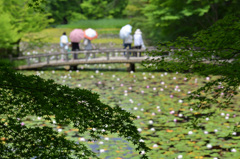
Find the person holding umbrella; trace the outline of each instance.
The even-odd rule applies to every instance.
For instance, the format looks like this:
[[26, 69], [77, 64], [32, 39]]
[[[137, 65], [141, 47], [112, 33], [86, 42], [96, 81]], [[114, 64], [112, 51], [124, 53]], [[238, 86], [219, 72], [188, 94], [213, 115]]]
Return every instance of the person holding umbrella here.
[[[84, 33], [82, 29], [74, 29], [70, 34], [69, 39], [70, 37], [72, 47], [72, 51], [79, 51], [80, 49], [79, 45], [80, 39], [81, 41], [84, 37]], [[77, 59], [77, 54], [74, 54], [74, 57], [72, 58]]]
[[85, 30], [84, 33], [84, 39], [85, 37], [83, 45], [84, 43], [85, 46], [85, 50], [92, 50], [94, 47], [91, 42], [91, 40], [92, 40], [98, 37], [98, 36], [97, 32], [93, 29], [91, 28], [89, 28]]
[[[131, 46], [133, 38], [131, 34], [130, 34], [123, 40], [124, 42], [123, 41], [124, 45], [124, 49], [126, 49], [128, 47], [130, 50], [131, 48]], [[130, 55], [132, 54], [130, 53], [129, 53]], [[125, 53], [124, 54], [125, 56]]]
[[[124, 26], [123, 26], [120, 31], [119, 35], [122, 40], [123, 38], [123, 44], [125, 50], [128, 46], [130, 50], [131, 49], [132, 37], [131, 33], [132, 29], [132, 26], [128, 24]], [[125, 56], [125, 51], [124, 54]]]

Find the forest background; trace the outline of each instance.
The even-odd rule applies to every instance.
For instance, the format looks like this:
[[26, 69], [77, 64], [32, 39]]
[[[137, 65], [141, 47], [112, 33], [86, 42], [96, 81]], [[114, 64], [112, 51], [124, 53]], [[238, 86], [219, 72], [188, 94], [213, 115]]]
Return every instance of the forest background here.
[[0, 23], [1, 31], [0, 48], [2, 57], [7, 55], [5, 54], [19, 54], [19, 44], [25, 37], [30, 41], [40, 42], [38, 38], [28, 35], [32, 35], [28, 33], [38, 32], [46, 28], [53, 27], [63, 24], [76, 23], [79, 21], [88, 20], [111, 19], [129, 19], [134, 29], [139, 28], [143, 31], [145, 41], [150, 45], [156, 45], [160, 42], [173, 40], [180, 36], [192, 37], [193, 34], [212, 25], [217, 21], [228, 15], [238, 13], [239, 0], [206, 0], [202, 1], [194, 0], [181, 1], [167, 0], [73, 0], [69, 1], [65, 0], [2, 0], [0, 10]]

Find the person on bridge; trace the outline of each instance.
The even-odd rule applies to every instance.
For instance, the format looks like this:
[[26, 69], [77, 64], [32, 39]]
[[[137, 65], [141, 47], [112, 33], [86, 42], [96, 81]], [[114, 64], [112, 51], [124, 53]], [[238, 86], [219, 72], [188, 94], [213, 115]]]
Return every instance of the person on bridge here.
[[[129, 49], [131, 49], [131, 45], [133, 41], [133, 38], [131, 34], [129, 34], [123, 41], [124, 48], [125, 50], [128, 46]], [[132, 54], [130, 53], [129, 53], [130, 55]], [[125, 56], [125, 51], [124, 54]]]
[[86, 38], [85, 38], [83, 43], [85, 47], [83, 48], [86, 50], [93, 50], [91, 49], [95, 48], [91, 42], [91, 40], [90, 40]]
[[[60, 43], [61, 51], [62, 53], [67, 52], [68, 48], [68, 38], [66, 34], [66, 32], [63, 32], [62, 36], [60, 38]], [[64, 59], [64, 55], [61, 55], [61, 59], [63, 60]]]
[[[142, 33], [140, 29], [138, 29], [135, 31], [134, 38], [134, 48], [137, 49], [143, 49], [141, 48], [145, 49], [145, 47], [142, 37]], [[141, 57], [141, 52], [140, 55]]]
[[[95, 48], [91, 42], [92, 41], [86, 38], [84, 38], [83, 45], [85, 46], [84, 49], [87, 50], [93, 50], [91, 49]], [[89, 58], [90, 58], [89, 54], [88, 57]]]

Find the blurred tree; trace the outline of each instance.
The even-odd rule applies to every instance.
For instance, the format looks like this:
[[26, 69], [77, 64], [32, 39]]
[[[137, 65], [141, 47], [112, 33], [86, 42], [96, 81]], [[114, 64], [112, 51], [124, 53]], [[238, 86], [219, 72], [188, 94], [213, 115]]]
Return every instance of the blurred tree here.
[[[46, 12], [52, 13], [51, 17], [55, 20], [54, 24], [66, 24], [70, 21], [86, 19], [92, 19], [111, 18], [121, 18], [125, 16], [125, 10], [124, 10], [128, 2], [128, 0], [80, 0], [82, 1], [76, 0], [70, 0], [72, 1], [64, 0], [50, 0], [46, 2]], [[36, 0], [34, 1], [38, 1], [40, 0]]]
[[124, 17], [125, 13], [125, 9], [128, 3], [128, 0], [85, 0], [87, 1], [83, 1], [83, 2], [81, 5], [82, 11], [83, 9], [83, 14], [90, 19], [94, 19], [109, 18], [120, 18]]
[[[8, 54], [20, 55], [19, 45], [22, 38], [28, 33], [37, 32], [45, 28], [52, 20], [48, 18], [48, 14], [41, 13], [39, 12], [35, 12], [33, 8], [29, 8], [27, 1], [28, 0], [3, 0], [1, 1], [0, 2], [0, 17], [1, 24], [0, 22], [1, 28], [1, 37], [0, 44], [1, 56], [5, 56]], [[31, 37], [29, 38], [33, 38], [35, 37]]]
[[87, 18], [83, 15], [83, 12], [81, 6], [82, 1], [76, 0], [70, 0], [72, 1], [64, 0], [48, 0], [45, 4], [45, 12], [51, 13], [51, 15], [50, 17], [54, 19], [54, 24], [67, 24], [71, 18], [78, 17], [83, 19]]
[[200, 0], [202, 1], [196, 0], [181, 1], [169, 0], [149, 0], [148, 2], [142, 10], [142, 11], [147, 18], [146, 22], [142, 23], [141, 27], [145, 28], [144, 31], [147, 32], [147, 36], [151, 39], [153, 44], [156, 44], [159, 40], [162, 41], [171, 40], [175, 39], [179, 36], [186, 36], [191, 37], [192, 34], [203, 29], [207, 28], [213, 24], [218, 20], [223, 18], [227, 14], [233, 13], [239, 10], [240, 1], [236, 0]]

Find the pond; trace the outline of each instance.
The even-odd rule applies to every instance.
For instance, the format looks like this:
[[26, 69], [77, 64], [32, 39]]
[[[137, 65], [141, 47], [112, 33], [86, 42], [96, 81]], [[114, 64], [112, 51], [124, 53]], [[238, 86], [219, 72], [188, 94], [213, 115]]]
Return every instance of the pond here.
[[[34, 74], [46, 79], [54, 79], [57, 83], [67, 85], [73, 88], [77, 87], [91, 90], [98, 93], [101, 101], [111, 106], [118, 105], [124, 109], [132, 113], [136, 116], [135, 122], [139, 131], [143, 137], [141, 142], [144, 142], [153, 150], [149, 152], [149, 157], [153, 159], [194, 158], [237, 158], [239, 155], [239, 132], [233, 130], [236, 123], [240, 120], [239, 111], [239, 100], [234, 101], [235, 105], [231, 108], [222, 110], [212, 108], [209, 112], [215, 110], [215, 116], [207, 117], [202, 120], [202, 125], [206, 128], [202, 129], [195, 129], [188, 126], [190, 114], [202, 114], [194, 110], [184, 98], [205, 83], [217, 77], [202, 77], [194, 76], [190, 79], [187, 79], [186, 74], [162, 72], [148, 72], [141, 69], [141, 66], [137, 66], [137, 72], [133, 72], [129, 73], [122, 69], [116, 68], [124, 68], [124, 65], [107, 65], [101, 64], [96, 66], [85, 65], [79, 66], [79, 70], [73, 71], [61, 70], [63, 69], [36, 71], [22, 71], [22, 73], [27, 75]], [[139, 158], [138, 152], [134, 151], [134, 146], [125, 140], [118, 137], [117, 134], [111, 134], [104, 136], [98, 141], [89, 141], [88, 134], [78, 134], [76, 129], [71, 126], [67, 127], [55, 124], [53, 126], [56, 131], [66, 134], [68, 138], [77, 142], [82, 142], [87, 144], [95, 152], [99, 154], [100, 158], [125, 159]], [[41, 118], [30, 116], [25, 122], [26, 124], [44, 126], [51, 124], [43, 120]], [[226, 139], [225, 136], [229, 136], [230, 133], [230, 138]]]

